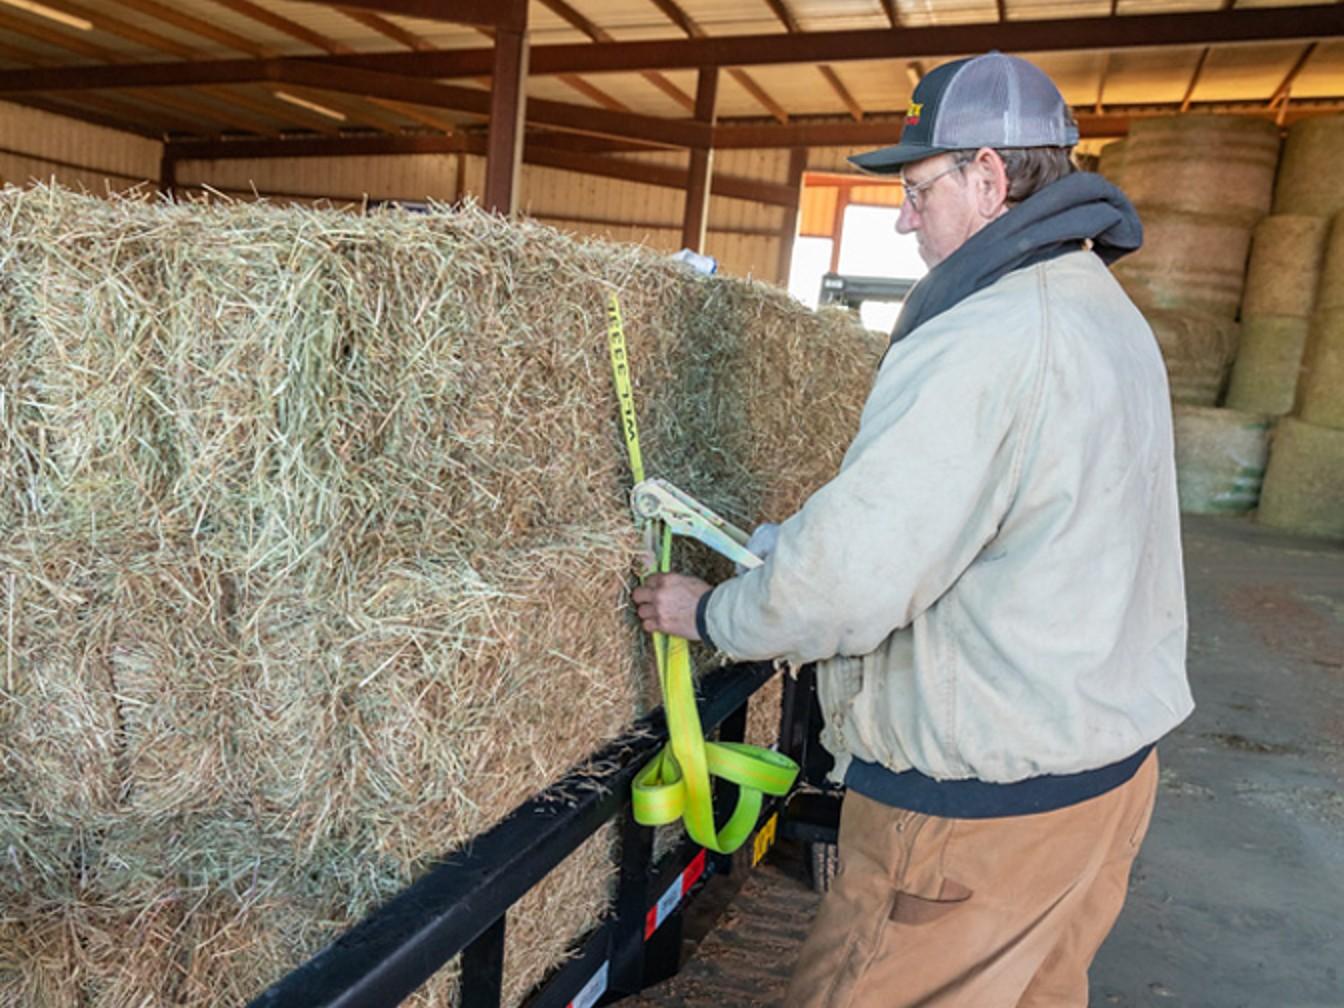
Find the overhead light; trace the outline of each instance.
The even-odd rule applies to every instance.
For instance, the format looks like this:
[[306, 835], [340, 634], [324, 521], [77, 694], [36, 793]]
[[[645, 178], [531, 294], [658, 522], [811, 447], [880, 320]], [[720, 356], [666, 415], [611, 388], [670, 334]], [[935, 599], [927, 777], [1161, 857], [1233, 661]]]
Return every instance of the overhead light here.
[[276, 98], [334, 120], [344, 121], [348, 118], [344, 113], [284, 91], [277, 90], [272, 92]]
[[83, 31], [91, 31], [94, 26], [91, 21], [44, 5], [33, 0], [0, 0], [2, 3]]

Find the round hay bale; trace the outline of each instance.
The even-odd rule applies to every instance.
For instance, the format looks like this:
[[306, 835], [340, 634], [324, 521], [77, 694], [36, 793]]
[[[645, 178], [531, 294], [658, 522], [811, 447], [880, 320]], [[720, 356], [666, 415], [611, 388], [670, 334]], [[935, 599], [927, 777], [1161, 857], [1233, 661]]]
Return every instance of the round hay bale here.
[[1174, 408], [1173, 420], [1179, 504], [1182, 513], [1243, 513], [1254, 509], [1259, 498], [1268, 450], [1269, 417], [1259, 414], [1178, 404]]
[[1249, 316], [1286, 316], [1305, 319], [1310, 317], [1314, 305], [1329, 226], [1328, 218], [1300, 215], [1273, 215], [1262, 220], [1254, 229], [1242, 308], [1243, 319]]
[[1237, 355], [1233, 367], [1226, 402], [1228, 408], [1280, 416], [1293, 411], [1310, 324], [1308, 319], [1276, 316], [1243, 318]]
[[1280, 144], [1277, 126], [1268, 121], [1246, 116], [1182, 115], [1139, 120], [1131, 127], [1124, 155], [1125, 189], [1135, 202], [1146, 206], [1231, 217], [1250, 227], [1269, 211]]
[[1289, 417], [1280, 421], [1273, 439], [1257, 519], [1264, 525], [1301, 533], [1344, 539], [1344, 431], [1317, 426]]
[[1344, 308], [1344, 210], [1332, 218], [1323, 253], [1315, 304], [1316, 311]]
[[1200, 312], [1152, 308], [1144, 310], [1144, 315], [1154, 332], [1167, 369], [1172, 400], [1195, 405], [1213, 406], [1218, 402], [1236, 351], [1238, 340], [1238, 325], [1231, 320]]
[[1344, 210], [1344, 175], [1338, 169], [1344, 157], [1344, 115], [1306, 118], [1292, 126], [1288, 133], [1276, 186], [1273, 206], [1275, 213], [1331, 216]]
[[1234, 319], [1241, 301], [1251, 228], [1236, 217], [1198, 214], [1141, 206], [1140, 211], [1145, 233], [1143, 248], [1121, 260], [1114, 267], [1115, 274], [1140, 307], [1199, 310]]
[[1304, 422], [1321, 426], [1344, 430], [1344, 308], [1335, 308], [1318, 312], [1312, 321], [1301, 391], [1299, 415]]
[[1118, 140], [1110, 143], [1101, 149], [1096, 171], [1119, 188], [1125, 189], [1124, 178], [1125, 154], [1127, 147], [1127, 140]]

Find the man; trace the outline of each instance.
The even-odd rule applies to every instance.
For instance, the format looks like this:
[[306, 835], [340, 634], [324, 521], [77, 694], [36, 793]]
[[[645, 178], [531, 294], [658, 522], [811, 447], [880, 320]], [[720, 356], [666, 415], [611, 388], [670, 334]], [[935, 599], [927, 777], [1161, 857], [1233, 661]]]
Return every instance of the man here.
[[1075, 172], [1069, 157], [1078, 130], [1054, 83], [1029, 63], [997, 52], [940, 66], [917, 87], [898, 145], [852, 159], [867, 170], [901, 174], [907, 192], [897, 227], [915, 234], [931, 272], [911, 291], [840, 473], [782, 525], [765, 565], [713, 588], [680, 574], [656, 577], [634, 595], [644, 626], [707, 641], [732, 658], [818, 662], [826, 744], [845, 783], [837, 876], [796, 965], [786, 1007], [1086, 1006], [1088, 965], [1121, 910], [1131, 865], [1151, 817], [1157, 781], [1155, 743], [1193, 709], [1184, 669], [1186, 626], [1169, 400], [1164, 369], [1153, 335], [1105, 266], [1141, 242], [1138, 219], [1124, 195], [1096, 175]]

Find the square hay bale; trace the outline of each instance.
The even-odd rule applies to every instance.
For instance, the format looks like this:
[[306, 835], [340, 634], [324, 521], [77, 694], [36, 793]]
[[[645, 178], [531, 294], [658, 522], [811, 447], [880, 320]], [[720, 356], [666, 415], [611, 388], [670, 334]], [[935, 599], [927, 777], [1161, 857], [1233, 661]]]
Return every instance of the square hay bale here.
[[[649, 468], [742, 523], [785, 517], [834, 472], [853, 433], [882, 343], [842, 314], [813, 314], [761, 284], [697, 276], [638, 247], [576, 241], [544, 227], [446, 207], [427, 215], [94, 199], [43, 187], [0, 192], [0, 858], [0, 1001], [34, 1005], [243, 1004], [448, 852], [472, 838], [625, 728], [654, 701], [647, 649], [627, 604], [636, 539], [626, 504], [629, 479], [606, 356], [607, 294], [621, 294]], [[516, 1003], [605, 912], [614, 841], [600, 832], [511, 915], [507, 996]], [[453, 971], [446, 970], [415, 997], [426, 1006], [454, 1003]], [[693, 568], [722, 572], [722, 564], [686, 550]]]

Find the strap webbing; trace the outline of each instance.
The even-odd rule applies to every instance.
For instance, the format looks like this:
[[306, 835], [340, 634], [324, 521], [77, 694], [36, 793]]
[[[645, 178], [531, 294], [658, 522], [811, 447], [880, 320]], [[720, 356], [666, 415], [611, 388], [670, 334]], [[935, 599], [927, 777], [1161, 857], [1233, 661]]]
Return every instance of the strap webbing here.
[[[731, 853], [743, 844], [756, 825], [765, 795], [787, 795], [799, 770], [793, 760], [771, 750], [741, 743], [713, 742], [705, 740], [693, 689], [688, 643], [685, 639], [654, 633], [653, 640], [670, 741], [637, 775], [633, 784], [632, 804], [636, 821], [644, 825], [663, 825], [683, 818], [689, 836], [702, 846], [720, 853]], [[608, 307], [608, 339], [622, 427], [634, 482], [643, 482], [644, 474], [626, 343], [618, 298], [612, 293]], [[730, 781], [739, 785], [738, 804], [721, 831], [715, 829], [710, 776]], [[670, 569], [671, 533], [665, 526], [662, 530], [655, 569], [663, 573]]]

